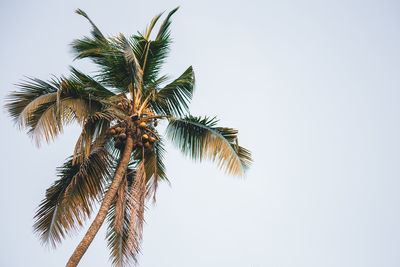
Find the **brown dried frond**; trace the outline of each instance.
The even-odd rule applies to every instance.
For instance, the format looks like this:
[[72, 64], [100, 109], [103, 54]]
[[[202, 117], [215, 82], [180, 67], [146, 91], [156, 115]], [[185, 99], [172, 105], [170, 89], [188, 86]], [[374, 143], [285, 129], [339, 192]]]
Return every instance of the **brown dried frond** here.
[[140, 248], [140, 244], [142, 239], [142, 235], [144, 219], [145, 202], [146, 192], [146, 175], [144, 167], [144, 162], [142, 161], [137, 168], [135, 178], [130, 191], [129, 208], [130, 206], [130, 220], [128, 242], [128, 251], [131, 252], [134, 250], [138, 253]]
[[127, 183], [126, 174], [125, 177], [121, 183], [118, 189], [116, 197], [115, 212], [114, 228], [116, 232], [121, 233], [123, 229], [124, 220], [126, 205], [126, 199], [128, 186]]

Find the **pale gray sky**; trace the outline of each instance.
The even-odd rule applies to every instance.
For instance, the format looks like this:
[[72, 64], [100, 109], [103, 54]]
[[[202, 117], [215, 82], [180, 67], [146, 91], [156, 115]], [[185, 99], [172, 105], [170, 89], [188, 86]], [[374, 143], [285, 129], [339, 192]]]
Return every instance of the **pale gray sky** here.
[[[66, 74], [70, 64], [85, 70], [93, 69], [87, 63], [73, 62], [68, 44], [74, 39], [90, 32], [89, 23], [73, 12], [77, 7], [85, 10], [103, 31], [111, 35], [121, 32], [127, 34], [142, 30], [152, 17], [159, 12], [182, 6], [173, 19], [172, 34], [175, 42], [164, 72], [177, 76], [192, 64], [196, 73], [197, 87], [192, 106], [192, 114], [218, 115], [222, 124], [240, 129], [240, 143], [252, 150], [255, 162], [244, 180], [226, 176], [211, 164], [195, 164], [185, 159], [169, 145], [167, 164], [171, 187], [163, 183], [159, 189], [157, 205], [148, 209], [140, 267], [226, 267], [355, 267], [389, 267], [400, 266], [400, 180], [400, 127], [399, 123], [400, 69], [400, 2], [383, 0], [369, 1], [342, 0], [336, 1], [174, 1], [153, 1], [2, 1], [0, 11], [1, 53], [0, 82], [2, 99], [24, 75], [46, 79], [52, 75]], [[0, 201], [1, 216], [0, 225], [0, 266], [63, 266], [85, 231], [64, 242], [57, 250], [48, 251], [32, 233], [33, 215], [47, 188], [55, 179], [55, 170], [72, 151], [78, 134], [77, 127], [71, 127], [53, 143], [37, 149], [26, 135], [15, 128], [3, 110], [0, 115], [2, 147]], [[84, 257], [80, 266], [110, 266], [103, 229]]]

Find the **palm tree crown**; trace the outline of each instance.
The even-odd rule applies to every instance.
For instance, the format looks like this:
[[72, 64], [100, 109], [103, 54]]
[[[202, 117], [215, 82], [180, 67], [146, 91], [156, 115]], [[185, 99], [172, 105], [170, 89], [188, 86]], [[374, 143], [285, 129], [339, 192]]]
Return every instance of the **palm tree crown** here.
[[[250, 152], [238, 144], [237, 131], [231, 128], [218, 127], [216, 118], [191, 116], [188, 109], [194, 88], [194, 73], [192, 67], [187, 68], [179, 77], [171, 81], [165, 76], [160, 75], [161, 68], [167, 56], [171, 43], [170, 32], [171, 16], [176, 12], [178, 7], [166, 16], [153, 40], [149, 37], [162, 14], [155, 16], [143, 32], [127, 37], [121, 34], [115, 37], [106, 38], [83, 10], [79, 9], [75, 12], [86, 18], [92, 26], [91, 35], [73, 41], [72, 46], [76, 59], [89, 58], [99, 70], [91, 76], [71, 67], [69, 77], [54, 78], [48, 81], [32, 78], [18, 84], [18, 91], [12, 92], [8, 97], [7, 109], [14, 121], [21, 127], [25, 128], [38, 144], [43, 140], [50, 141], [63, 132], [63, 126], [76, 121], [83, 129], [76, 143], [73, 155], [57, 170], [58, 178], [48, 190], [35, 215], [34, 231], [40, 236], [42, 243], [55, 247], [66, 236], [78, 229], [92, 213], [95, 203], [103, 203], [100, 209], [105, 215], [99, 221], [99, 228], [106, 215], [108, 223], [107, 238], [111, 260], [116, 267], [135, 263], [140, 246], [146, 201], [155, 197], [158, 181], [167, 179], [164, 162], [164, 137], [157, 131], [159, 119], [168, 121], [166, 137], [186, 155], [196, 160], [208, 159], [214, 161], [229, 174], [241, 176], [252, 161]], [[79, 260], [68, 266], [75, 266]]]

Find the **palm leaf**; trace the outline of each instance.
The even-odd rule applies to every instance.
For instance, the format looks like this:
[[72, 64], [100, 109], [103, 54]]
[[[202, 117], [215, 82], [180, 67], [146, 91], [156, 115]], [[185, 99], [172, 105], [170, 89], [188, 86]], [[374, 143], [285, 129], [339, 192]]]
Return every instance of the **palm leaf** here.
[[47, 82], [39, 79], [30, 79], [16, 85], [20, 89], [8, 95], [6, 107], [13, 120], [18, 123], [20, 127], [27, 128], [28, 132], [36, 141], [38, 145], [43, 137], [47, 141], [52, 140], [63, 131], [63, 125], [67, 124], [75, 120], [82, 123], [88, 115], [101, 109], [103, 105], [97, 100], [100, 98], [108, 97], [114, 94], [103, 87], [93, 79], [86, 75], [81, 74], [78, 70], [72, 69], [73, 75], [69, 78], [54, 78]]
[[[143, 34], [138, 34], [131, 37], [127, 40], [122, 34], [119, 38], [113, 38], [105, 39], [95, 25], [89, 20], [92, 24], [95, 31], [91, 33], [93, 37], [85, 37], [75, 40], [72, 44], [72, 48], [77, 58], [89, 58], [100, 67], [98, 75], [102, 82], [108, 86], [118, 89], [122, 92], [126, 92], [131, 84], [136, 83], [133, 81], [137, 80], [136, 84], [147, 84], [155, 80], [168, 53], [171, 41], [169, 37], [169, 27], [171, 23], [170, 18], [175, 13], [178, 8], [170, 12], [162, 24], [155, 40], [149, 41], [150, 34], [161, 14], [155, 17]], [[86, 17], [86, 14], [80, 14]]]
[[127, 178], [125, 177], [119, 186], [115, 199], [115, 210], [114, 227], [115, 231], [120, 233], [123, 231], [124, 223], [124, 219], [126, 208], [126, 202], [128, 190]]
[[75, 55], [75, 59], [80, 59], [87, 58], [91, 59], [95, 63], [101, 65], [105, 63], [106, 57], [111, 55], [110, 52], [111, 48], [112, 48], [110, 43], [107, 39], [103, 40], [98, 40], [100, 39], [85, 36], [79, 39], [75, 39], [71, 44], [72, 51]]
[[167, 180], [166, 171], [165, 165], [163, 161], [165, 156], [165, 150], [164, 145], [162, 140], [158, 140], [154, 145], [153, 149], [149, 149], [145, 150], [144, 155], [144, 167], [146, 174], [147, 179], [146, 186], [146, 192], [147, 197], [152, 197], [154, 202], [156, 199], [156, 192], [158, 188], [158, 184], [160, 180]]
[[143, 84], [147, 84], [152, 82], [156, 80], [163, 64], [169, 52], [171, 41], [169, 27], [171, 23], [170, 19], [172, 15], [176, 12], [178, 8], [176, 8], [169, 13], [164, 21], [160, 27], [155, 40], [149, 40], [151, 30], [154, 28], [155, 24], [160, 18], [161, 14], [157, 16], [151, 21], [150, 25], [143, 34], [140, 33], [131, 37], [130, 40], [137, 59], [138, 59], [143, 71]]
[[143, 161], [136, 167], [135, 178], [133, 182], [129, 191], [129, 196], [128, 205], [130, 208], [129, 226], [128, 245], [128, 249], [129, 253], [137, 254], [140, 250], [143, 229], [146, 194], [146, 174]]
[[152, 21], [150, 23], [146, 28], [144, 32], [143, 36], [145, 40], [149, 40], [150, 36], [151, 33], [155, 25], [161, 16], [163, 14], [161, 13], [157, 15], [152, 19]]
[[215, 118], [211, 119], [207, 117], [202, 118], [189, 115], [183, 118], [170, 118], [167, 130], [167, 135], [176, 146], [186, 155], [196, 160], [202, 160], [206, 158], [216, 162], [220, 168], [224, 169], [227, 173], [239, 176], [242, 176], [251, 163], [251, 155], [249, 151], [237, 144], [237, 130], [221, 127], [216, 127], [217, 122]]
[[[152, 125], [155, 119], [168, 116], [169, 122], [166, 134], [182, 152], [196, 160], [209, 159], [216, 162], [220, 168], [225, 169], [228, 173], [241, 176], [252, 161], [250, 151], [238, 145], [237, 131], [231, 128], [217, 127], [215, 118], [186, 116], [193, 95], [195, 79], [192, 67], [188, 68], [182, 75], [167, 85], [167, 76], [160, 76], [161, 68], [168, 54], [171, 42], [170, 33], [171, 17], [179, 8], [175, 8], [170, 12], [162, 23], [154, 40], [150, 40], [151, 33], [162, 14], [155, 16], [142, 34], [138, 33], [127, 38], [122, 34], [114, 38], [106, 38], [84, 11], [77, 9], [76, 13], [86, 18], [92, 26], [91, 35], [74, 40], [71, 46], [76, 59], [89, 58], [99, 70], [91, 77], [72, 67], [70, 77], [53, 78], [49, 81], [31, 79], [18, 85], [19, 90], [9, 95], [7, 109], [14, 121], [27, 129], [29, 134], [36, 138], [37, 142], [43, 138], [48, 141], [54, 138], [63, 131], [63, 126], [76, 120], [83, 128], [75, 148], [74, 155], [56, 170], [58, 178], [48, 190], [35, 215], [34, 230], [43, 243], [55, 247], [67, 235], [78, 229], [91, 214], [94, 204], [103, 198], [116, 170], [121, 151], [115, 148], [115, 144], [108, 131], [111, 125], [130, 125], [136, 119], [149, 122], [147, 130], [158, 134]], [[128, 168], [107, 214], [108, 221], [107, 240], [111, 253], [110, 257], [113, 265], [120, 266], [135, 264], [141, 245], [146, 201], [152, 196], [154, 200], [159, 180], [167, 180], [163, 161], [165, 151], [162, 138], [158, 139], [150, 148], [136, 148], [132, 154]], [[117, 106], [117, 102], [134, 100], [131, 110]]]
[[110, 175], [109, 167], [111, 163], [111, 158], [107, 151], [103, 148], [93, 150], [87, 159], [81, 163], [73, 165], [71, 156], [62, 166], [57, 169], [59, 178], [51, 187], [47, 189], [45, 198], [42, 200], [34, 217], [35, 221], [34, 230], [40, 237], [42, 243], [55, 247], [64, 238], [66, 234], [70, 234], [72, 230], [76, 230], [90, 216], [94, 202], [99, 200], [102, 195], [105, 177]]
[[74, 78], [79, 81], [81, 85], [85, 90], [90, 95], [97, 98], [102, 98], [100, 99], [111, 97], [115, 95], [116, 94], [109, 90], [105, 87], [98, 81], [92, 77], [83, 73], [75, 68], [71, 67], [70, 68], [71, 72]]
[[147, 84], [157, 79], [159, 73], [161, 69], [162, 64], [164, 63], [167, 56], [169, 52], [169, 48], [171, 43], [171, 39], [153, 40], [146, 40], [144, 36], [140, 34], [131, 37], [130, 41], [134, 49], [135, 54], [143, 70], [143, 83]]
[[134, 52], [134, 46], [126, 39], [124, 35], [120, 34], [120, 36], [118, 39], [120, 43], [120, 45], [123, 50], [123, 54], [126, 62], [127, 68], [128, 73], [131, 78], [131, 82], [132, 94], [133, 96], [137, 94], [139, 94], [134, 98], [140, 98], [141, 96], [142, 91], [143, 87], [143, 71], [141, 66], [140, 65], [139, 61]]
[[[125, 209], [123, 215], [123, 220], [122, 229], [118, 232], [114, 226], [116, 219], [116, 203], [113, 203], [110, 207], [108, 214], [108, 226], [106, 236], [107, 241], [110, 252], [110, 258], [112, 262], [113, 266], [129, 266], [136, 262], [136, 255], [134, 251], [129, 251], [129, 243], [128, 239], [129, 235], [129, 209], [127, 205], [125, 205]], [[124, 200], [127, 201], [127, 199]]]
[[191, 65], [183, 74], [160, 90], [161, 91], [156, 92], [152, 99], [150, 103], [155, 111], [162, 114], [177, 116], [181, 116], [185, 114], [188, 110], [188, 106], [193, 95], [195, 80], [193, 69]]
[[86, 18], [92, 26], [93, 27], [92, 34], [95, 38], [100, 40], [104, 40], [105, 38], [101, 32], [98, 28], [89, 17], [83, 10], [79, 9], [78, 9], [74, 12]]
[[145, 181], [145, 173], [143, 164], [136, 165], [134, 161], [130, 166], [135, 165], [135, 169], [128, 168], [126, 178], [126, 180], [120, 184], [126, 183], [126, 188], [124, 193], [118, 194], [107, 215], [108, 219], [107, 238], [111, 261], [114, 266], [129, 266], [135, 264], [137, 261], [137, 255], [140, 249], [144, 219]]
[[161, 26], [157, 35], [156, 40], [168, 39], [170, 34], [169, 28], [171, 23], [170, 19], [175, 12], [180, 8], [178, 7], [176, 7], [176, 8], [169, 12], [169, 13]]
[[89, 155], [91, 150], [92, 144], [102, 144], [106, 138], [111, 138], [107, 134], [110, 127], [110, 124], [114, 117], [107, 117], [106, 115], [102, 116], [100, 114], [104, 112], [98, 112], [93, 115], [88, 117], [82, 128], [82, 131], [75, 146], [74, 154], [73, 159], [73, 163], [77, 162], [81, 162], [83, 159], [87, 159]]
[[127, 64], [124, 53], [124, 47], [121, 46], [121, 41], [116, 38], [100, 40], [90, 37], [82, 37], [84, 38], [77, 39], [72, 42], [72, 49], [76, 59], [80, 59], [87, 58], [91, 60], [100, 68], [98, 71], [96, 76], [103, 84], [121, 92], [126, 91], [132, 80], [132, 76], [129, 71], [129, 64]]
[[6, 107], [12, 119], [21, 126], [25, 125], [31, 113], [41, 105], [48, 102], [55, 101], [59, 87], [58, 82], [54, 79], [49, 82], [34, 78], [28, 78], [28, 80], [15, 85], [20, 89], [18, 91], [14, 91], [5, 98], [7, 102]]

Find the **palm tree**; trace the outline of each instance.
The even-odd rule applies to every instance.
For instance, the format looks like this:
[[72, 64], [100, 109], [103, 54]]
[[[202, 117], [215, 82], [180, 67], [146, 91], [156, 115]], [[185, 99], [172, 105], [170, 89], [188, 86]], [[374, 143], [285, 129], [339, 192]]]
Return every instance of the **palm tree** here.
[[56, 78], [47, 81], [31, 78], [17, 85], [19, 90], [9, 94], [6, 107], [13, 120], [40, 144], [41, 140], [50, 141], [63, 132], [63, 126], [76, 121], [83, 128], [72, 155], [57, 171], [58, 178], [47, 191], [35, 215], [34, 231], [40, 236], [42, 243], [54, 247], [66, 236], [74, 232], [91, 216], [95, 203], [101, 203], [99, 210], [89, 229], [69, 260], [66, 266], [76, 266], [87, 249], [106, 218], [108, 223], [107, 240], [113, 265], [122, 266], [136, 263], [136, 256], [140, 249], [145, 205], [151, 198], [155, 199], [158, 182], [167, 180], [164, 162], [164, 139], [157, 129], [159, 120], [167, 120], [166, 136], [187, 156], [196, 160], [210, 159], [229, 174], [241, 176], [252, 161], [250, 152], [238, 144], [237, 131], [230, 128], [218, 127], [216, 118], [191, 116], [188, 107], [194, 88], [194, 73], [191, 66], [173, 81], [160, 74], [161, 67], [168, 53], [171, 42], [170, 33], [171, 16], [176, 12], [177, 7], [166, 16], [153, 40], [149, 38], [162, 13], [154, 17], [144, 32], [127, 37], [121, 35], [107, 39], [85, 13], [79, 9], [75, 12], [86, 18], [92, 26], [91, 35], [73, 41], [72, 48], [77, 59], [89, 59], [98, 67], [98, 71], [91, 76], [71, 67], [69, 76]]

